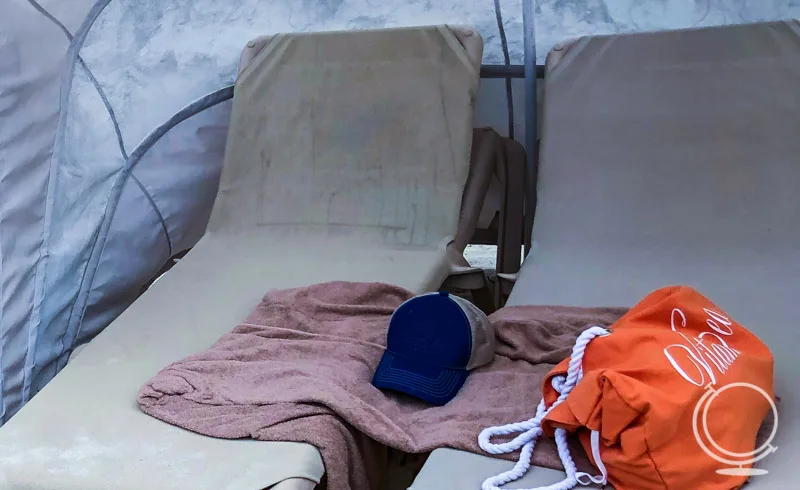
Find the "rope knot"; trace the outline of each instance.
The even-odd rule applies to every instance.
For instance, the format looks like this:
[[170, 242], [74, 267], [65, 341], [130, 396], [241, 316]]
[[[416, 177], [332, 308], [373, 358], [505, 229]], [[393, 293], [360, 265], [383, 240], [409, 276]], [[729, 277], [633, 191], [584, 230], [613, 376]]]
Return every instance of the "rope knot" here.
[[[540, 402], [534, 417], [526, 421], [488, 428], [481, 431], [478, 438], [479, 446], [489, 454], [505, 454], [521, 449], [519, 458], [512, 469], [483, 481], [482, 490], [502, 490], [500, 486], [520, 478], [527, 472], [536, 442], [542, 434], [541, 424], [543, 420], [552, 410], [563, 402], [583, 376], [582, 363], [587, 346], [594, 338], [609, 335], [610, 331], [602, 327], [593, 326], [581, 333], [572, 350], [566, 376], [560, 375], [552, 378], [551, 385], [559, 395], [556, 401], [548, 408], [543, 398]], [[560, 459], [568, 476], [560, 482], [546, 487], [542, 487], [538, 490], [570, 490], [579, 484], [586, 485], [592, 482], [599, 483], [596, 478], [584, 473], [578, 473], [576, 466], [569, 452], [567, 441], [567, 431], [559, 428], [555, 430], [555, 439]], [[491, 442], [492, 437], [498, 435], [509, 435], [517, 432], [521, 433], [508, 442], [496, 444]], [[598, 450], [594, 456], [603, 474], [601, 480], [604, 484], [606, 480], [606, 472], [599, 458], [599, 439]], [[595, 433], [593, 432], [592, 439], [594, 452]]]

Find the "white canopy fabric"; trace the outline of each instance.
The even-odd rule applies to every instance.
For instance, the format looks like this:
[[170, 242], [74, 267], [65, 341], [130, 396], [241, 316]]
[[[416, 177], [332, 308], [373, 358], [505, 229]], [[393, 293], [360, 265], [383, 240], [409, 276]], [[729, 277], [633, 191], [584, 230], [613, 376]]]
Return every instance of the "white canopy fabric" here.
[[[0, 422], [7, 420], [64, 366], [74, 347], [93, 338], [136, 298], [141, 288], [171, 256], [194, 245], [204, 231], [218, 183], [238, 56], [245, 43], [256, 36], [279, 32], [374, 28], [446, 23], [473, 25], [485, 39], [484, 63], [499, 64], [505, 61], [497, 18], [500, 11], [511, 64], [524, 62], [522, 0], [149, 0], [0, 0], [0, 395]], [[555, 43], [584, 34], [736, 23], [800, 16], [800, 4], [795, 0], [538, 0], [536, 9], [537, 47], [540, 62]]]

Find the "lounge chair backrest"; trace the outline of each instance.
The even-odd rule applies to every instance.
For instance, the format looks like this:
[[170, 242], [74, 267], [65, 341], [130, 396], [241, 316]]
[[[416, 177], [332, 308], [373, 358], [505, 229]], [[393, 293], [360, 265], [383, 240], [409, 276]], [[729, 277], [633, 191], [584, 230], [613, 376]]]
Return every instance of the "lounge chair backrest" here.
[[276, 233], [313, 232], [346, 235], [397, 246], [439, 246], [454, 237], [458, 224], [460, 203], [469, 168], [469, 142], [472, 137], [471, 112], [478, 85], [478, 69], [482, 53], [482, 40], [472, 30], [440, 26], [421, 29], [323, 33], [315, 35], [280, 35], [271, 37], [241, 72], [236, 85], [233, 114], [220, 186], [209, 226], [209, 232], [268, 230]]
[[532, 265], [522, 272], [528, 302], [632, 305], [651, 290], [674, 282], [693, 285], [722, 305], [741, 302], [735, 298], [758, 296], [764, 305], [785, 303], [800, 290], [800, 66], [799, 22], [743, 26], [583, 39], [552, 52], [547, 75], [537, 214], [533, 234]]

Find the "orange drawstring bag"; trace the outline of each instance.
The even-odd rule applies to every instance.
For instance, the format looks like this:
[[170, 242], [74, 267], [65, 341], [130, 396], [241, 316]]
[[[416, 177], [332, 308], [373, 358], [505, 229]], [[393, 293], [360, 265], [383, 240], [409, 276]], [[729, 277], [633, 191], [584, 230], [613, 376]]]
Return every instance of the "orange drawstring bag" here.
[[[660, 289], [647, 296], [607, 330], [600, 327], [591, 327], [579, 337], [571, 356], [552, 369], [544, 381], [542, 402], [533, 420], [487, 429], [478, 437], [481, 448], [495, 454], [522, 447], [520, 462], [510, 471], [484, 481], [483, 490], [498, 489], [500, 485], [519, 478], [527, 471], [534, 442], [539, 435], [554, 436], [568, 476], [563, 482], [546, 488], [564, 490], [583, 484], [611, 482], [617, 490], [732, 490], [745, 484], [752, 463], [774, 451], [768, 444], [756, 449], [756, 435], [770, 410], [778, 423], [773, 390], [773, 356], [763, 342], [692, 288], [679, 286]], [[576, 433], [601, 475], [593, 476], [576, 472], [566, 445], [567, 433]], [[491, 436], [522, 433], [508, 443], [492, 444]]]

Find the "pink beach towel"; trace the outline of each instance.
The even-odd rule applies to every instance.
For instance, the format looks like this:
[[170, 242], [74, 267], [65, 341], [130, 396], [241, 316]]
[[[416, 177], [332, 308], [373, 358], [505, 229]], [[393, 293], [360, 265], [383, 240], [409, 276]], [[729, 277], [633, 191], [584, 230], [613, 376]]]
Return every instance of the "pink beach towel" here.
[[[590, 324], [610, 325], [626, 311], [612, 308], [508, 307], [491, 316], [498, 342], [496, 356], [490, 364], [473, 372], [459, 394], [448, 404], [439, 408], [397, 393], [381, 392], [369, 383], [384, 350], [389, 319], [394, 309], [413, 294], [387, 284], [332, 282], [299, 289], [270, 292], [245, 321], [206, 350], [165, 367], [140, 390], [137, 401], [145, 414], [207, 436], [311, 443], [320, 450], [326, 470], [329, 490], [376, 489], [387, 463], [389, 448], [408, 453], [425, 453], [437, 448], [448, 447], [483, 454], [477, 443], [478, 433], [484, 428], [530, 417], [540, 400], [542, 380], [551, 368], [568, 355], [578, 334]], [[535, 448], [534, 463], [545, 467], [562, 468], [553, 444], [545, 439]], [[592, 470], [588, 462], [577, 449], [579, 469]]]

